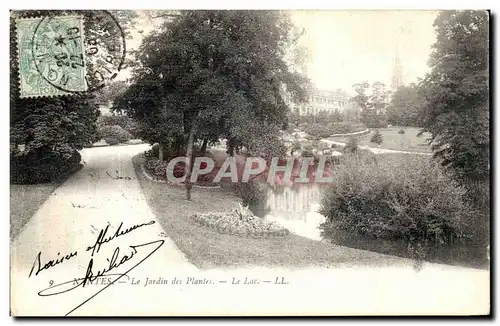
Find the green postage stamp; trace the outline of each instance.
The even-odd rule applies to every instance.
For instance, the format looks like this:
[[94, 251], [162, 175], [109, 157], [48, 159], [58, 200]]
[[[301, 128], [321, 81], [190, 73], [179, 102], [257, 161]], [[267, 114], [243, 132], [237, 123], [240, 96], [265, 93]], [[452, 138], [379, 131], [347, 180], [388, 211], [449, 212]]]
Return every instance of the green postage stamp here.
[[69, 95], [87, 90], [84, 44], [83, 16], [71, 16], [59, 15], [61, 16], [26, 18], [16, 20], [17, 32], [20, 87], [20, 96], [24, 98], [31, 97]]

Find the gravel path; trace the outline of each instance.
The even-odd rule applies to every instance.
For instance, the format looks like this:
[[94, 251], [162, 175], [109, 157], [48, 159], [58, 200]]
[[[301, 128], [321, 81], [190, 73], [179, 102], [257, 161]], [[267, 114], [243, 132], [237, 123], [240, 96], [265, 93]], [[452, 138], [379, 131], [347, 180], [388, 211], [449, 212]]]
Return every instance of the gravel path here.
[[[361, 149], [368, 150], [375, 154], [380, 154], [399, 153], [406, 154], [427, 155], [432, 155], [432, 153], [419, 152], [413, 151], [408, 151], [394, 150], [382, 148], [376, 148], [367, 146], [359, 145], [358, 147]], [[335, 141], [330, 140], [331, 139], [326, 139], [321, 139], [321, 141], [329, 144], [334, 144], [342, 147], [346, 145], [346, 143]]]
[[[102, 245], [99, 252], [93, 255], [93, 273], [109, 267], [109, 262], [105, 259], [111, 259], [115, 248], [120, 247], [118, 262], [125, 256], [135, 251], [129, 245], [138, 245], [153, 241], [160, 241], [137, 249], [136, 255], [122, 265], [115, 268], [113, 272], [125, 272], [155, 249], [164, 240], [164, 244], [146, 260], [127, 275], [140, 279], [162, 275], [168, 270], [195, 271], [195, 267], [187, 262], [183, 255], [165, 234], [163, 229], [146, 202], [139, 184], [136, 178], [131, 160], [132, 156], [147, 149], [150, 145], [135, 145], [83, 149], [82, 158], [85, 163], [84, 168], [67, 180], [64, 184], [54, 191], [12, 242], [11, 249], [11, 310], [14, 315], [64, 315], [94, 293], [105, 286], [91, 285], [58, 295], [42, 297], [36, 294], [42, 289], [85, 276], [91, 257], [91, 250], [87, 251], [87, 247], [95, 243], [101, 229], [109, 228], [104, 238], [112, 237], [122, 221], [122, 232], [136, 225], [147, 223], [152, 224], [141, 226]], [[97, 296], [75, 312], [91, 312], [98, 308], [98, 304], [119, 302], [122, 295], [132, 298], [137, 289], [145, 289], [134, 286], [120, 286], [127, 291], [115, 291], [120, 285], [115, 284]], [[76, 255], [48, 269], [42, 267], [51, 260], [58, 260], [75, 252]], [[35, 276], [38, 269], [37, 256], [40, 252], [41, 271]], [[28, 276], [35, 265], [31, 278]], [[122, 280], [132, 280], [123, 276]], [[101, 278], [102, 283], [109, 281]], [[63, 290], [63, 286], [56, 288]]]
[[[146, 202], [132, 166], [131, 157], [147, 149], [149, 145], [136, 145], [84, 149], [81, 153], [86, 166], [56, 189], [11, 243], [11, 314], [17, 316], [62, 316], [71, 312], [71, 316], [210, 315], [276, 315], [425, 314], [483, 314], [489, 312], [489, 271], [475, 270], [427, 263], [419, 274], [410, 267], [389, 266], [384, 268], [371, 268], [361, 267], [305, 270], [251, 269], [198, 271], [184, 256], [166, 235]], [[82, 287], [81, 283], [89, 270], [96, 273], [114, 267], [108, 275]], [[108, 224], [109, 229], [104, 238], [110, 240], [91, 256], [98, 235]], [[109, 239], [123, 221], [122, 235]], [[132, 268], [128, 275], [106, 288], [112, 282]], [[148, 282], [155, 279], [156, 285]]]

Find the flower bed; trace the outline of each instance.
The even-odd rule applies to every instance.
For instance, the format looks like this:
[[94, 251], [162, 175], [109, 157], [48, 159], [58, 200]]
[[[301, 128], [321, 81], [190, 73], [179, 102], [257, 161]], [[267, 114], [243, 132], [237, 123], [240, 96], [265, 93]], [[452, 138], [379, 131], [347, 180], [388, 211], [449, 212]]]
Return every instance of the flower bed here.
[[193, 220], [200, 224], [213, 229], [221, 233], [243, 236], [256, 237], [282, 237], [290, 234], [290, 231], [282, 227], [278, 224], [253, 215], [253, 213], [247, 208], [240, 207], [240, 208], [232, 211], [232, 212], [196, 214], [192, 215]]

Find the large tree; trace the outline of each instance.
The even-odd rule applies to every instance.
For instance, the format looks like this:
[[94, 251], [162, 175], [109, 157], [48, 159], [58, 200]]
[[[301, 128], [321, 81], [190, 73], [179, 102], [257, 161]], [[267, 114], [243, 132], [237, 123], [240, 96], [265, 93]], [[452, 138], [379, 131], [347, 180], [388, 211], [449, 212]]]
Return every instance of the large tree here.
[[413, 83], [407, 86], [402, 86], [397, 89], [392, 96], [391, 101], [388, 107], [387, 112], [388, 122], [393, 125], [421, 127], [420, 112], [423, 100], [419, 94], [417, 85]]
[[96, 91], [95, 92], [95, 98], [98, 103], [104, 103], [109, 101], [113, 102], [122, 97], [127, 90], [129, 86], [128, 82], [121, 80], [111, 81], [108, 85]]
[[[387, 123], [387, 116], [386, 114], [388, 93], [384, 84], [380, 82], [375, 82], [371, 85], [367, 82], [363, 82], [352, 85], [356, 94], [351, 100], [360, 110], [360, 119], [367, 127], [374, 128], [386, 127]], [[370, 90], [370, 94], [366, 93]]]
[[429, 62], [432, 70], [421, 84], [421, 90], [425, 100], [422, 110], [424, 131], [431, 132], [434, 146], [435, 158], [454, 171], [459, 179], [467, 181], [483, 181], [489, 179], [489, 61], [489, 16], [487, 11], [468, 11], [444, 11], [439, 14], [434, 23], [437, 34], [437, 38]]
[[205, 144], [223, 138], [227, 138], [231, 154], [234, 150], [244, 147], [252, 154], [284, 154], [277, 131], [286, 127], [288, 108], [282, 96], [285, 89], [299, 102], [306, 100], [307, 79], [286, 59], [289, 50], [298, 39], [289, 16], [279, 11], [182, 11], [176, 16], [166, 21], [162, 27], [145, 38], [138, 52], [138, 64], [134, 71], [131, 87], [116, 106], [116, 110], [123, 110], [140, 121], [144, 129], [143, 139], [152, 142], [156, 142], [170, 150], [172, 145], [177, 146], [177, 154], [185, 154], [188, 158], [186, 169], [187, 196], [190, 200], [190, 164], [194, 142], [201, 141]]

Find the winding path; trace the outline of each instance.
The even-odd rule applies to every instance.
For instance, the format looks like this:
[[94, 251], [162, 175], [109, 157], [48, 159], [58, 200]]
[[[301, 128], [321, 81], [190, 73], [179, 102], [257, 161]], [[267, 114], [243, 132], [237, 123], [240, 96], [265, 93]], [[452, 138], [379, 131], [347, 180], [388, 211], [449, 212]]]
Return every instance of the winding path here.
[[[150, 145], [133, 145], [84, 149], [81, 156], [86, 165], [55, 191], [34, 215], [11, 245], [11, 305], [12, 313], [26, 315], [63, 315], [79, 304], [85, 298], [105, 286], [92, 285], [59, 295], [43, 297], [37, 295], [38, 291], [53, 285], [85, 276], [91, 255], [87, 248], [95, 243], [101, 229], [109, 227], [106, 238], [112, 236], [122, 221], [121, 231], [125, 231], [129, 228], [153, 221], [151, 225], [143, 225], [102, 245], [99, 252], [94, 254], [94, 272], [108, 267], [107, 258], [111, 258], [116, 247], [121, 246], [118, 260], [134, 251], [129, 245], [138, 245], [157, 240], [165, 240], [164, 244], [146, 260], [128, 274], [139, 279], [164, 275], [170, 270], [175, 270], [176, 274], [188, 273], [197, 269], [186, 261], [183, 255], [167, 237], [145, 200], [131, 162], [132, 156], [147, 149]], [[98, 309], [98, 304], [117, 302], [122, 295], [131, 296], [138, 287], [120, 287], [127, 290], [125, 294], [115, 290], [121, 286], [116, 284], [104, 291], [75, 312], [92, 312]], [[158, 244], [153, 244], [146, 247], [137, 248], [138, 253], [130, 261], [114, 270], [124, 272], [125, 264], [129, 268], [155, 248]], [[50, 260], [55, 260], [77, 251], [75, 256], [35, 275], [38, 269], [36, 258], [39, 252], [42, 268]], [[30, 278], [30, 271], [35, 264], [35, 268]]]
[[[357, 146], [361, 149], [365, 150], [369, 150], [371, 152], [375, 154], [386, 154], [395, 153], [406, 154], [427, 155], [434, 155], [431, 153], [411, 151], [394, 150], [382, 148], [377, 148], [361, 145]], [[335, 141], [326, 138], [324, 139], [319, 140], [321, 141], [330, 144], [334, 144], [342, 147], [346, 145], [346, 143]]]
[[[135, 175], [131, 160], [132, 156], [147, 149], [149, 145], [136, 145], [85, 149], [81, 153], [86, 166], [69, 179], [51, 195], [11, 243], [11, 314], [18, 316], [62, 316], [71, 312], [71, 316], [222, 315], [282, 315], [417, 314], [483, 314], [489, 311], [489, 272], [434, 264], [427, 265], [417, 274], [411, 267], [391, 266], [380, 268], [365, 267], [293, 270], [254, 268], [200, 271], [190, 264], [167, 236], [147, 204]], [[110, 265], [115, 267], [110, 275], [84, 287], [78, 286], [89, 270], [96, 272], [108, 269]], [[109, 228], [100, 250], [91, 257], [92, 247], [100, 233], [108, 224]], [[106, 287], [134, 265], [138, 265], [114, 284]], [[110, 240], [122, 221], [121, 235]], [[145, 285], [147, 279], [157, 280], [159, 284]], [[39, 253], [41, 262], [39, 267], [36, 259]], [[61, 294], [46, 296], [65, 291]]]

